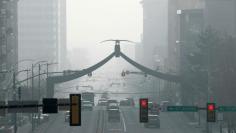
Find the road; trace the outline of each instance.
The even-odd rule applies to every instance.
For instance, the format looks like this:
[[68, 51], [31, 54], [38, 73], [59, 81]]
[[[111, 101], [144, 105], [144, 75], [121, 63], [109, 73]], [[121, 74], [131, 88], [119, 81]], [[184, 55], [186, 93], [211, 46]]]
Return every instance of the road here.
[[144, 128], [142, 124], [139, 123], [139, 113], [137, 108], [127, 107], [121, 107], [121, 121], [116, 123], [109, 123], [107, 120], [107, 115], [106, 111], [104, 107], [94, 107], [94, 111], [83, 111], [82, 114], [82, 126], [80, 127], [70, 127], [68, 122], [65, 122], [64, 117], [65, 117], [63, 112], [60, 112], [60, 113], [53, 116], [49, 122], [42, 125], [41, 130], [36, 131], [42, 133], [158, 133], [156, 132], [163, 133], [202, 133], [200, 128], [197, 128], [189, 123], [188, 119], [181, 113], [167, 113], [165, 112], [161, 113], [161, 127], [160, 129], [154, 128]]

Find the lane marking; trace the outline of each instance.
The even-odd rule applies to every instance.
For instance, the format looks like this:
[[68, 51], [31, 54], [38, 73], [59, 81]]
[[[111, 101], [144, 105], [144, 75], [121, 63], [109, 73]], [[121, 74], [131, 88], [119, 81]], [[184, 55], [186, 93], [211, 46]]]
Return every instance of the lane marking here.
[[123, 113], [121, 110], [121, 117], [123, 122], [124, 132], [128, 131], [126, 129], [126, 125]]

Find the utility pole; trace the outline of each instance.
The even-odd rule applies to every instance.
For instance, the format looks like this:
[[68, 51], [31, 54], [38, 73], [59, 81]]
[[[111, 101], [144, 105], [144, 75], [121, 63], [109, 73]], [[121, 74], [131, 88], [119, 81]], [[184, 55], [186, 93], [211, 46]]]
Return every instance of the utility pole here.
[[[34, 69], [33, 71], [34, 65], [32, 64], [31, 72], [32, 72], [31, 86], [32, 91], [31, 89], [32, 93], [32, 100], [34, 100], [34, 92], [33, 94], [34, 90]], [[35, 127], [34, 123], [34, 119], [33, 116], [34, 118], [34, 113], [32, 113], [31, 116], [32, 132], [34, 131], [34, 125]]]
[[41, 94], [40, 87], [40, 82], [41, 78], [40, 73], [41, 69], [41, 65], [39, 63], [39, 70], [38, 74], [39, 72], [38, 83], [38, 100], [40, 100], [40, 94], [41, 96], [40, 92]]
[[[38, 69], [39, 67], [38, 72], [39, 70], [38, 74], [39, 72], [38, 83], [38, 101], [40, 101], [41, 92], [40, 87], [41, 87], [40, 84], [41, 77], [40, 74], [41, 69], [41, 65], [40, 63]], [[38, 114], [38, 118], [37, 122], [39, 125], [40, 119], [40, 111]]]
[[[13, 100], [16, 101], [16, 74], [14, 70], [13, 75]], [[14, 133], [17, 133], [17, 113], [14, 113], [13, 119], [14, 123]]]

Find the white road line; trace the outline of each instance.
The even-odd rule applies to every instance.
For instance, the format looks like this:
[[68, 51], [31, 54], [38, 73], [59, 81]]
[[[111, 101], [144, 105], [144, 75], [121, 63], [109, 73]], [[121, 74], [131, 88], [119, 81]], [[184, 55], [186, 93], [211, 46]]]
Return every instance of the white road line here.
[[128, 131], [126, 129], [126, 125], [123, 113], [121, 111], [121, 117], [123, 122], [124, 132]]

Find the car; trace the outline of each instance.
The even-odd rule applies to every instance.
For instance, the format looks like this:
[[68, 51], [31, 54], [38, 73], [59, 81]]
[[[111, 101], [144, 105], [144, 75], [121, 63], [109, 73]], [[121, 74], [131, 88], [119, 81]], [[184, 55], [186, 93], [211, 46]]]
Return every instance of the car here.
[[65, 114], [65, 122], [69, 122], [70, 118], [70, 111], [66, 111]]
[[110, 108], [119, 108], [118, 101], [113, 99], [111, 99], [107, 101], [107, 110]]
[[103, 98], [101, 99], [99, 99], [98, 102], [98, 106], [107, 106], [107, 100]]
[[167, 106], [169, 106], [169, 101], [162, 101], [161, 104], [161, 110], [162, 112], [166, 112], [167, 110]]
[[118, 103], [109, 103], [107, 107], [107, 110], [112, 109], [119, 109], [119, 107]]
[[119, 109], [119, 107], [118, 103], [111, 103], [109, 104], [107, 109], [109, 110], [110, 109]]
[[160, 113], [160, 109], [161, 109], [160, 105], [154, 102], [150, 102], [152, 101], [148, 102], [148, 108], [150, 109], [148, 109], [151, 114], [155, 114], [159, 115]]
[[14, 126], [12, 125], [4, 125], [0, 126], [0, 133], [14, 133]]
[[49, 121], [49, 115], [47, 114], [40, 114], [40, 117], [37, 113], [34, 117], [33, 115], [33, 120], [34, 118], [37, 122], [39, 117], [40, 118], [39, 121], [39, 123], [43, 123]]
[[87, 110], [92, 111], [93, 109], [93, 103], [89, 101], [86, 101], [82, 100], [82, 110]]
[[108, 92], [104, 92], [104, 94], [103, 92], [101, 98], [103, 98], [107, 100], [108, 98], [109, 100], [109, 98], [108, 94], [109, 96]]
[[135, 106], [133, 98], [127, 98], [125, 99], [120, 101], [120, 106], [130, 106], [134, 107]]
[[115, 108], [113, 109], [109, 109], [108, 112], [108, 122], [120, 122], [120, 113], [119, 109]]
[[41, 116], [42, 116], [44, 121], [49, 121], [50, 117], [48, 114], [41, 114]]
[[155, 127], [160, 128], [160, 116], [156, 114], [149, 114], [148, 117], [148, 122], [146, 123], [144, 123], [144, 127], [148, 128], [151, 127]]

